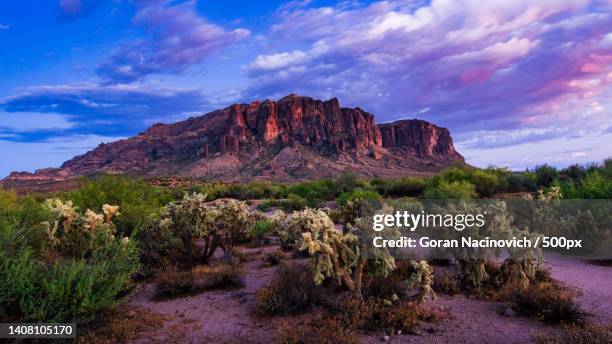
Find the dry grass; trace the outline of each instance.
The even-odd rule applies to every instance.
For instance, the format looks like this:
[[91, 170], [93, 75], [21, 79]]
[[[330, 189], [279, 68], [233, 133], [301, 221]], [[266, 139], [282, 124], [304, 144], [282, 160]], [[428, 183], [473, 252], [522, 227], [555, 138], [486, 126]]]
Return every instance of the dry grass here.
[[237, 266], [232, 264], [221, 263], [217, 264], [197, 266], [188, 271], [181, 271], [174, 267], [170, 267], [165, 271], [159, 274], [156, 281], [158, 294], [166, 296], [174, 296], [206, 290], [238, 288], [244, 286], [241, 269]]
[[82, 330], [80, 330], [75, 343], [103, 344], [126, 343], [137, 339], [151, 341], [155, 338], [162, 328], [165, 320], [169, 320], [169, 317], [158, 314], [141, 307], [125, 306], [120, 306], [115, 309], [104, 313], [100, 316], [98, 321]]
[[535, 340], [537, 344], [607, 344], [612, 343], [612, 324], [606, 325], [587, 325], [582, 327], [580, 326], [569, 326], [565, 327], [562, 334], [557, 336], [541, 337], [536, 337]]
[[265, 266], [273, 266], [278, 265], [281, 261], [283, 259], [284, 255], [283, 251], [279, 249], [279, 250], [264, 254], [263, 258], [262, 259]]
[[461, 288], [461, 282], [459, 276], [455, 273], [447, 272], [443, 272], [434, 274], [434, 279], [433, 288], [436, 293], [440, 293], [450, 295], [455, 295], [459, 293]]
[[540, 320], [544, 322], [556, 324], [575, 324], [583, 322], [584, 314], [575, 300], [574, 293], [555, 283], [545, 282], [541, 282], [524, 290], [517, 290], [511, 295], [512, 304], [512, 308], [520, 314]]
[[317, 314], [317, 315], [305, 317], [302, 324], [297, 325], [293, 324], [284, 323], [280, 326], [276, 343], [283, 344], [354, 344], [361, 343], [359, 336], [352, 332], [336, 319]]
[[290, 266], [285, 264], [281, 264], [278, 271], [269, 283], [257, 292], [255, 310], [256, 314], [265, 315], [298, 314], [303, 312], [309, 309], [315, 298], [316, 287], [314, 284], [312, 274], [309, 268], [303, 265], [298, 265]]

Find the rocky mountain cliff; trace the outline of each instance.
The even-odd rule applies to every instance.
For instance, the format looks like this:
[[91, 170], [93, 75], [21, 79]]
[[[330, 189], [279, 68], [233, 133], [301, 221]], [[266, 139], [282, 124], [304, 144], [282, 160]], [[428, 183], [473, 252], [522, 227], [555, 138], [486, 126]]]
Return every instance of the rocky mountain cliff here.
[[393, 177], [403, 175], [425, 175], [434, 173], [450, 164], [464, 161], [463, 157], [455, 151], [449, 131], [422, 120], [403, 120], [378, 126], [373, 115], [359, 108], [342, 108], [336, 98], [323, 101], [291, 94], [277, 101], [257, 101], [250, 104], [235, 104], [220, 110], [172, 124], [156, 124], [137, 136], [111, 143], [100, 145], [91, 151], [65, 162], [61, 167], [39, 170], [34, 173], [15, 172], [5, 179], [5, 184], [31, 180], [65, 180], [74, 177], [102, 173], [127, 173], [150, 177], [167, 176], [193, 177], [220, 180], [238, 180], [261, 179], [287, 181], [332, 177], [343, 171], [352, 171], [367, 176]]

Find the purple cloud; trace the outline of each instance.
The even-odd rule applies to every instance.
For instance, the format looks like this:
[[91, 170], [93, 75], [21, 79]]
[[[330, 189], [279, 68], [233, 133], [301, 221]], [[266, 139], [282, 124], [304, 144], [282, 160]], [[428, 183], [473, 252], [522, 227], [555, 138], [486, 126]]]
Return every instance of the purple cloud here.
[[59, 0], [59, 7], [62, 17], [68, 19], [73, 19], [81, 17], [87, 14], [98, 5], [100, 4], [100, 0]]
[[172, 4], [168, 1], [152, 0], [152, 1], [137, 1], [137, 11], [133, 21], [134, 25], [146, 28], [149, 35], [147, 39], [136, 40], [121, 44], [97, 69], [97, 74], [111, 83], [127, 83], [137, 81], [152, 73], [170, 73], [181, 72], [193, 65], [201, 63], [211, 53], [221, 48], [237, 42], [248, 36], [250, 32], [246, 29], [240, 28], [230, 31], [206, 21], [196, 13], [195, 1], [189, 1], [177, 4]]
[[[612, 77], [612, 14], [603, 2], [578, 0], [562, 1], [474, 1], [460, 2], [435, 1], [426, 3], [403, 1], [388, 1], [357, 7], [344, 4], [336, 7], [302, 8], [281, 11], [279, 23], [272, 27], [268, 39], [282, 47], [284, 42], [291, 42], [294, 48], [258, 56], [244, 69], [252, 84], [244, 93], [251, 98], [275, 97], [290, 91], [321, 97], [338, 96], [345, 104], [365, 106], [383, 121], [419, 116], [451, 128], [455, 132], [519, 130], [568, 126], [579, 116], [590, 129], [598, 128], [612, 119], [606, 104], [610, 98]], [[425, 108], [429, 109], [425, 114], [418, 113]], [[552, 132], [568, 132], [554, 128]], [[588, 114], [599, 107], [601, 111]]]

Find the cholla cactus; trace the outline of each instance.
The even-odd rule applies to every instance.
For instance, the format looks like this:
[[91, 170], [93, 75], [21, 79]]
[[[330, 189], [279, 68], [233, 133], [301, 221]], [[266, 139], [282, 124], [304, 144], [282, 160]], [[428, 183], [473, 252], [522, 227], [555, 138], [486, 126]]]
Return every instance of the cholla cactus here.
[[118, 212], [119, 206], [114, 206], [106, 204], [104, 204], [103, 207], [104, 218], [104, 222], [109, 223], [114, 216], [118, 216], [121, 214]]
[[417, 303], [423, 303], [428, 296], [434, 301], [438, 298], [432, 287], [434, 278], [433, 274], [434, 270], [426, 261], [422, 260], [418, 262], [414, 260], [410, 262], [410, 266], [413, 271], [411, 276], [406, 282], [409, 288], [419, 287], [419, 291], [417, 295]]
[[193, 264], [196, 247], [195, 243], [197, 239], [202, 237], [207, 230], [206, 222], [208, 214], [205, 211], [206, 194], [192, 193], [194, 194], [185, 194], [181, 200], [169, 203], [162, 211], [160, 222], [161, 229], [170, 231], [180, 238], [184, 246], [187, 263], [191, 267]]
[[[484, 283], [490, 281], [491, 277], [486, 269], [486, 265], [491, 256], [499, 257], [505, 252], [509, 257], [505, 265], [507, 269], [501, 271], [511, 273], [494, 277], [501, 284], [511, 283], [522, 286], [527, 285], [541, 259], [540, 250], [531, 248], [460, 248], [446, 249], [459, 263], [463, 280], [476, 289], [480, 289]], [[481, 227], [470, 228], [470, 237], [474, 240], [489, 238], [502, 239], [525, 236], [534, 239], [539, 234], [531, 233], [527, 230], [519, 230], [513, 226], [513, 219], [504, 201], [489, 201], [484, 204], [473, 202], [460, 201], [456, 203], [449, 203], [446, 207], [436, 210], [440, 213], [455, 214], [483, 214], [485, 218], [485, 225]], [[437, 237], [443, 239], [460, 238], [460, 234], [456, 231], [440, 229], [435, 232]]]
[[340, 231], [335, 229], [333, 223], [326, 213], [322, 211], [308, 209], [293, 215], [297, 215], [294, 220], [293, 226], [302, 225], [302, 243], [299, 249], [302, 251], [306, 250], [313, 258], [314, 280], [316, 284], [320, 284], [327, 278], [333, 278], [342, 283], [351, 290], [355, 291], [355, 284], [351, 277], [351, 269], [356, 264], [358, 256], [357, 245], [357, 237], [352, 234], [344, 234]]
[[84, 256], [90, 250], [114, 240], [115, 227], [112, 221], [113, 215], [117, 214], [118, 207], [114, 206], [104, 205], [105, 215], [97, 213], [87, 208], [85, 215], [80, 214], [71, 201], [64, 202], [59, 199], [47, 199], [45, 205], [52, 213], [55, 219], [51, 222], [46, 221], [42, 223], [44, 229], [48, 237], [50, 257], [58, 254], [62, 254], [75, 257], [80, 256]]
[[245, 201], [227, 200], [221, 200], [206, 209], [207, 215], [206, 217], [209, 230], [213, 230], [219, 237], [219, 245], [228, 253], [232, 253], [234, 244], [247, 237], [254, 226], [257, 220], [256, 214], [251, 212]]
[[284, 211], [279, 209], [278, 211], [277, 209], [269, 219], [273, 226], [272, 231], [277, 234], [279, 233], [283, 225], [287, 219], [287, 215]]
[[[332, 228], [334, 227], [333, 221], [329, 217], [324, 211], [316, 209], [307, 208], [301, 211], [295, 211], [284, 221], [278, 230], [279, 239], [282, 247], [286, 249], [296, 247], [299, 243], [302, 237], [302, 233], [309, 232], [314, 228], [323, 228], [327, 227]], [[278, 217], [282, 216], [280, 213]]]
[[561, 199], [562, 198], [562, 194], [561, 189], [559, 186], [552, 186], [549, 191], [546, 191], [542, 189], [538, 190], [538, 195], [537, 199], [541, 201], [551, 202], [555, 202]]
[[218, 201], [210, 204], [205, 203], [206, 198], [205, 194], [187, 194], [179, 201], [173, 202], [164, 207], [160, 221], [161, 228], [172, 232], [182, 240], [185, 251], [187, 263], [192, 267], [196, 253], [196, 240], [203, 239], [205, 244], [201, 255], [205, 262], [212, 257], [217, 248], [221, 247], [226, 253], [231, 253], [234, 244], [247, 235], [256, 222], [257, 214], [250, 212], [246, 203], [233, 200]]

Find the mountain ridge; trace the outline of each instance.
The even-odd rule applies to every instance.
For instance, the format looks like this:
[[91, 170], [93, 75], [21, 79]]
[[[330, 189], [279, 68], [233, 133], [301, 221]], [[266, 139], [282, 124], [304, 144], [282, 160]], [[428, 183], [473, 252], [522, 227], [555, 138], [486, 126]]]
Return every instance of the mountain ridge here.
[[374, 115], [358, 107], [352, 108], [341, 107], [337, 98], [321, 100], [291, 94], [276, 101], [268, 100], [252, 102], [248, 104], [234, 104], [227, 107], [171, 124], [156, 123], [136, 136], [110, 143], [104, 143], [90, 151], [66, 161], [58, 168], [41, 169], [34, 172], [13, 172], [4, 181], [4, 185], [37, 180], [62, 180], [101, 173], [131, 174], [148, 177], [177, 176], [229, 181], [241, 181], [255, 179], [286, 181], [331, 177], [343, 171], [350, 171], [365, 176], [393, 177], [407, 175], [429, 175], [455, 163], [465, 163], [463, 157], [455, 150], [449, 130], [419, 119], [396, 121], [392, 123], [376, 124]]

